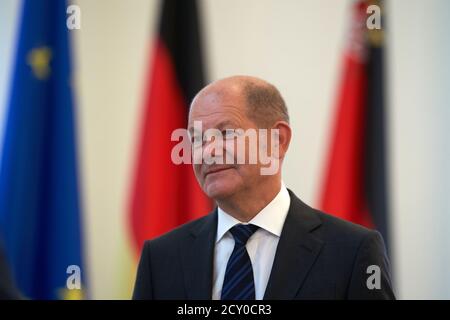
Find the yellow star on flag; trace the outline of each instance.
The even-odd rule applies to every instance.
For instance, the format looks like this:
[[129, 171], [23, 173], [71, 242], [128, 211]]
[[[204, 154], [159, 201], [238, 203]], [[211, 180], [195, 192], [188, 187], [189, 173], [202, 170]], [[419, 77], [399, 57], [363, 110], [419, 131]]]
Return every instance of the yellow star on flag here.
[[27, 57], [27, 61], [31, 68], [35, 77], [41, 80], [47, 79], [50, 73], [50, 61], [52, 57], [52, 53], [49, 47], [39, 47], [31, 50]]

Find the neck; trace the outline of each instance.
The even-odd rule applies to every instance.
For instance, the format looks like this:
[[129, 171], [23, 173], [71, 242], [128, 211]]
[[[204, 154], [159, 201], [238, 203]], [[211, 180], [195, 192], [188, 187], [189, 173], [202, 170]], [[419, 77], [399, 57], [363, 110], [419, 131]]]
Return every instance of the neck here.
[[216, 201], [219, 207], [233, 217], [242, 222], [248, 222], [252, 219], [275, 198], [281, 189], [281, 179], [273, 183], [269, 184], [269, 187], [261, 188], [256, 187], [255, 189], [247, 190], [236, 194], [226, 199], [221, 199]]

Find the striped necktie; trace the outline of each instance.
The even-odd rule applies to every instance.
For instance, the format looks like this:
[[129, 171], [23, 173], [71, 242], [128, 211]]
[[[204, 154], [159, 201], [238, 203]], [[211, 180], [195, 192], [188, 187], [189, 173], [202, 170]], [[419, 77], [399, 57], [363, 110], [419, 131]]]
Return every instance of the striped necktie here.
[[222, 288], [221, 299], [224, 300], [255, 300], [255, 288], [252, 264], [246, 249], [246, 244], [248, 240], [259, 227], [249, 224], [239, 224], [230, 229], [230, 231], [234, 238], [235, 242], [234, 249], [228, 261]]

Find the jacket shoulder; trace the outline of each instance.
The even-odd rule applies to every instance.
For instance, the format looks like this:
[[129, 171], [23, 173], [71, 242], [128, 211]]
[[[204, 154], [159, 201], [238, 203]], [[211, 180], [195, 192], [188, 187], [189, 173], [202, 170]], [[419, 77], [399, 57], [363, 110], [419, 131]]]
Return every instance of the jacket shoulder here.
[[319, 231], [324, 240], [329, 241], [336, 243], [359, 243], [366, 238], [378, 234], [378, 231], [372, 230], [365, 227], [342, 219], [321, 211], [313, 209], [318, 216], [322, 223], [321, 227]]
[[208, 222], [215, 219], [215, 210], [207, 215], [181, 225], [162, 235], [152, 239], [144, 241], [144, 247], [152, 247], [153, 250], [158, 249], [167, 250], [179, 243], [188, 237], [193, 235], [200, 231]]

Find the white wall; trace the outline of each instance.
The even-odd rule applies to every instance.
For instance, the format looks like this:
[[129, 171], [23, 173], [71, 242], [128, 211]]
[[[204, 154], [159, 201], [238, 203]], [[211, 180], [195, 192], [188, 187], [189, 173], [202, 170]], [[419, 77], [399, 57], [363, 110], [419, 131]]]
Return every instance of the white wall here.
[[391, 134], [391, 152], [393, 212], [396, 272], [396, 278], [401, 297], [417, 299], [442, 298], [450, 299], [450, 200], [449, 196], [450, 166], [449, 142], [450, 100], [450, 44], [448, 34], [450, 27], [450, 2], [445, 0], [435, 1], [391, 1], [388, 9], [392, 14], [388, 21], [391, 32], [389, 52]]
[[8, 99], [8, 92], [10, 85], [11, 71], [14, 61], [14, 56], [15, 52], [13, 50], [17, 39], [16, 34], [18, 30], [17, 26], [19, 18], [17, 13], [21, 4], [21, 1], [6, 0], [0, 0], [0, 153], [2, 149], [4, 126], [5, 109]]
[[81, 30], [73, 32], [76, 47], [77, 80], [82, 168], [84, 193], [85, 225], [87, 241], [88, 266], [92, 298], [128, 298], [131, 294], [131, 287], [134, 276], [134, 258], [130, 255], [126, 214], [130, 182], [135, 153], [134, 149], [137, 135], [148, 61], [151, 36], [154, 27], [157, 2], [141, 0], [125, 1], [80, 0], [75, 2], [81, 7], [82, 25]]
[[[450, 224], [449, 212], [450, 204], [445, 192], [449, 187], [450, 174], [447, 133], [449, 94], [445, 91], [449, 85], [449, 44], [444, 32], [450, 28], [449, 4], [446, 0], [424, 1], [395, 0], [389, 3], [389, 61], [391, 184], [395, 247], [394, 258], [397, 284], [401, 298], [450, 298], [450, 276], [445, 276], [445, 271], [450, 270], [450, 237], [445, 230]], [[92, 298], [128, 298], [134, 270], [127, 251], [126, 224], [126, 208], [140, 115], [152, 35], [155, 30], [159, 2], [155, 0], [78, 0], [82, 13], [82, 29], [73, 33], [76, 46], [76, 71], [81, 151], [81, 162], [89, 274]], [[351, 1], [300, 0], [201, 0], [207, 59], [210, 81], [232, 74], [252, 74], [266, 79], [278, 86], [285, 98], [291, 113], [294, 137], [285, 167], [285, 182], [307, 202], [314, 205], [317, 201], [338, 81]], [[16, 0], [0, 0], [0, 100], [4, 108], [6, 70], [10, 64], [6, 57], [12, 48], [11, 31], [6, 35], [1, 30], [12, 29], [15, 6]]]

